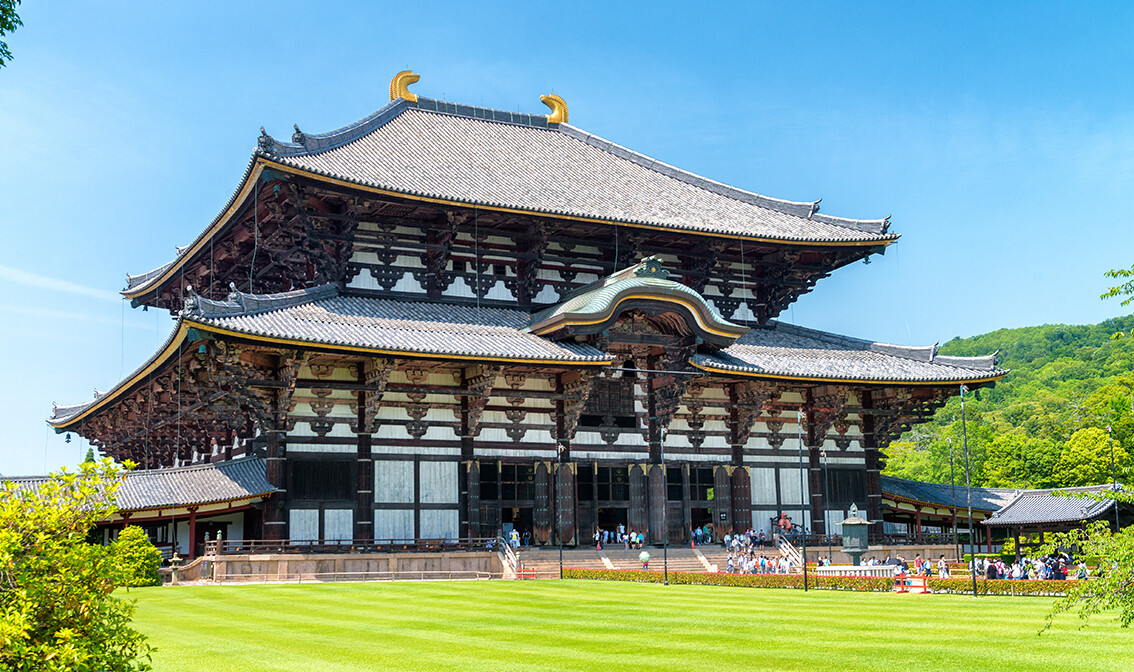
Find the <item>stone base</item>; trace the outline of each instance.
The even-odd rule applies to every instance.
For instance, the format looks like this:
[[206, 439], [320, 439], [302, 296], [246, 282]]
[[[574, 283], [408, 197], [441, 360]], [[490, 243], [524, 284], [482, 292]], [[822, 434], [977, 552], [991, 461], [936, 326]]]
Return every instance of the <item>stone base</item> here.
[[504, 567], [499, 554], [492, 552], [459, 552], [455, 553], [357, 553], [329, 554], [266, 554], [217, 556], [213, 564], [212, 578], [218, 583], [239, 582], [280, 582], [404, 580], [442, 580], [497, 579], [504, 577]]

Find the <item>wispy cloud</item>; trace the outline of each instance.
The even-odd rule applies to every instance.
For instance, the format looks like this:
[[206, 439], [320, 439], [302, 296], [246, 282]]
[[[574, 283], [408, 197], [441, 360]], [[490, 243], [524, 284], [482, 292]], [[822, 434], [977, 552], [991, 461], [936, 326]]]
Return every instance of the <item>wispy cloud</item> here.
[[0, 279], [22, 285], [51, 291], [69, 293], [105, 301], [120, 302], [124, 299], [118, 293], [89, 287], [67, 281], [14, 268], [0, 264]]
[[54, 309], [37, 306], [15, 305], [0, 305], [0, 313], [9, 314], [17, 314], [50, 320], [82, 321], [116, 327], [120, 326], [131, 329], [147, 330], [151, 331], [155, 329], [154, 324], [140, 321], [132, 315], [128, 318], [118, 319], [98, 314], [87, 312]]

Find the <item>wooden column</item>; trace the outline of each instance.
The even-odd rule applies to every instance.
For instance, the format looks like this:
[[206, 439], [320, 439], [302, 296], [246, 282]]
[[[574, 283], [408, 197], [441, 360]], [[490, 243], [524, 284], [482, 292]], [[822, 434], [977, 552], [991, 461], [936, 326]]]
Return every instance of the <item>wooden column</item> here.
[[[374, 502], [373, 487], [374, 467], [372, 455], [372, 435], [367, 431], [366, 404], [367, 391], [358, 391], [357, 396], [358, 405], [357, 418], [358, 431], [357, 438], [357, 466], [356, 501], [354, 539], [372, 541], [374, 537], [373, 522]], [[357, 380], [361, 384], [366, 384], [365, 362], [359, 362]]]
[[[864, 449], [867, 483], [867, 519], [871, 521], [870, 534], [883, 535], [882, 510], [882, 497], [880, 475], [880, 457], [875, 434], [875, 419], [873, 415], [865, 411], [862, 415], [862, 445]], [[867, 389], [859, 393], [863, 409], [869, 410], [873, 408], [872, 393]]]
[[919, 506], [915, 511], [915, 543], [920, 543], [922, 535], [922, 513]]
[[666, 480], [665, 471], [661, 464], [650, 464], [648, 475], [648, 533], [647, 537], [652, 544], [661, 544], [664, 538], [665, 532], [663, 528], [663, 507], [667, 506]]
[[464, 483], [461, 494], [462, 498], [462, 518], [460, 530], [461, 537], [477, 537], [481, 536], [479, 462], [470, 459], [462, 462], [465, 473]]
[[[645, 535], [649, 526], [649, 500], [648, 473], [649, 465], [637, 464], [631, 464], [629, 470], [630, 504], [628, 512], [628, 527], [637, 532], [641, 532]], [[587, 534], [591, 531], [583, 530], [582, 534]]]
[[284, 518], [284, 509], [286, 498], [286, 462], [280, 442], [279, 434], [274, 431], [269, 431], [266, 436], [267, 448], [266, 475], [268, 482], [278, 490], [265, 500], [263, 531], [264, 539], [276, 541], [287, 538], [286, 522]]
[[196, 556], [196, 538], [197, 516], [197, 507], [189, 507], [188, 544], [189, 547], [187, 561], [193, 560]]

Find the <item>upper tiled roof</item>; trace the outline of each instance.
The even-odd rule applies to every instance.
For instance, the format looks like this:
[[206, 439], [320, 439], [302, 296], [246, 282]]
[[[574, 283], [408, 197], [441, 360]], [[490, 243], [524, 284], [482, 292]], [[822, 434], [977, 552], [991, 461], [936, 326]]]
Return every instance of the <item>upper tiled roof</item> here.
[[956, 486], [916, 481], [881, 475], [881, 489], [884, 496], [890, 496], [952, 508], [964, 508], [968, 506], [968, 496], [971, 491], [971, 501], [973, 509], [989, 513], [996, 511], [1012, 500], [1021, 490], [1011, 489]]
[[[267, 481], [265, 462], [258, 457], [247, 457], [223, 462], [172, 468], [126, 472], [116, 494], [115, 503], [118, 510], [124, 512], [254, 499], [266, 496], [277, 490]], [[17, 487], [35, 487], [48, 477], [18, 477], [4, 480], [16, 483]]]
[[1113, 515], [1115, 500], [1100, 500], [1085, 496], [1112, 490], [1111, 484], [1087, 487], [1046, 490], [1026, 490], [1022, 491], [989, 519], [984, 521], [986, 525], [993, 526], [1037, 525], [1059, 523], [1073, 523], [1096, 519], [1108, 514]]
[[338, 296], [334, 285], [257, 298], [235, 292], [226, 303], [197, 298], [182, 314], [192, 322], [251, 335], [366, 349], [463, 357], [586, 363], [605, 362], [610, 359], [601, 351], [591, 346], [572, 343], [556, 343], [525, 332], [530, 316], [527, 312], [448, 304], [420, 303], [351, 296]]
[[916, 383], [977, 381], [997, 378], [1007, 374], [1006, 370], [996, 368], [994, 355], [969, 358], [936, 356], [936, 346], [912, 347], [873, 342], [771, 321], [766, 328], [753, 328], [726, 349], [713, 354], [697, 354], [691, 361], [702, 368], [757, 376], [826, 379], [841, 381], [910, 382]]
[[320, 135], [296, 134], [292, 144], [261, 137], [260, 154], [281, 163], [347, 181], [404, 194], [491, 207], [718, 234], [804, 242], [888, 242], [898, 237], [887, 233], [888, 220], [851, 220], [818, 215], [818, 202], [789, 202], [738, 189], [676, 168], [565, 124], [549, 124], [545, 117], [492, 110], [421, 98], [416, 103], [398, 99], [368, 118], [334, 132]]

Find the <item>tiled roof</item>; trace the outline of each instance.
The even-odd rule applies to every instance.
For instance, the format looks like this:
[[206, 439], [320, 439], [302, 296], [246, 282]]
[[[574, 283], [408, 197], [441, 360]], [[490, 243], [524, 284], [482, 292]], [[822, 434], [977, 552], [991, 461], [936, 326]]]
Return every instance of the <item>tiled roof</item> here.
[[1008, 371], [996, 368], [994, 355], [971, 358], [936, 356], [936, 346], [913, 347], [871, 342], [772, 321], [764, 328], [753, 328], [726, 349], [712, 354], [698, 354], [690, 361], [703, 368], [758, 376], [826, 379], [844, 381], [911, 382], [961, 382], [990, 379], [1005, 375]]
[[1045, 490], [1030, 490], [1022, 491], [989, 519], [983, 522], [987, 525], [997, 527], [1021, 525], [1036, 525], [1058, 523], [1073, 523], [1100, 518], [1108, 514], [1112, 516], [1115, 504], [1114, 500], [1096, 500], [1085, 495], [1111, 491], [1111, 485]]
[[530, 316], [523, 311], [445, 304], [408, 302], [356, 296], [339, 296], [331, 289], [318, 288], [263, 297], [231, 296], [227, 303], [197, 298], [195, 306], [182, 313], [192, 322], [251, 335], [366, 349], [463, 357], [583, 363], [605, 362], [609, 359], [603, 352], [591, 346], [572, 343], [556, 343], [525, 332]]
[[[223, 462], [172, 468], [126, 472], [116, 494], [115, 503], [118, 510], [124, 512], [254, 499], [266, 496], [277, 490], [267, 481], [265, 462], [257, 457], [246, 457]], [[16, 483], [19, 488], [35, 487], [47, 477], [19, 477], [6, 480]]]
[[898, 236], [887, 234], [888, 220], [852, 220], [817, 215], [818, 202], [790, 202], [745, 191], [670, 166], [566, 124], [548, 124], [546, 117], [493, 110], [421, 98], [414, 104], [400, 98], [368, 118], [337, 131], [320, 135], [296, 134], [297, 143], [282, 143], [261, 137], [261, 155], [284, 164], [347, 181], [410, 195], [493, 207], [727, 235], [740, 235], [787, 241], [846, 242], [889, 242]]
[[[1021, 491], [1017, 489], [1010, 489], [956, 486], [909, 480], [881, 475], [881, 489], [884, 496], [890, 496], [947, 507], [966, 508], [968, 504], [968, 495], [971, 490], [973, 509], [989, 513], [996, 511], [1014, 498]], [[954, 489], [957, 496], [954, 500]]]

